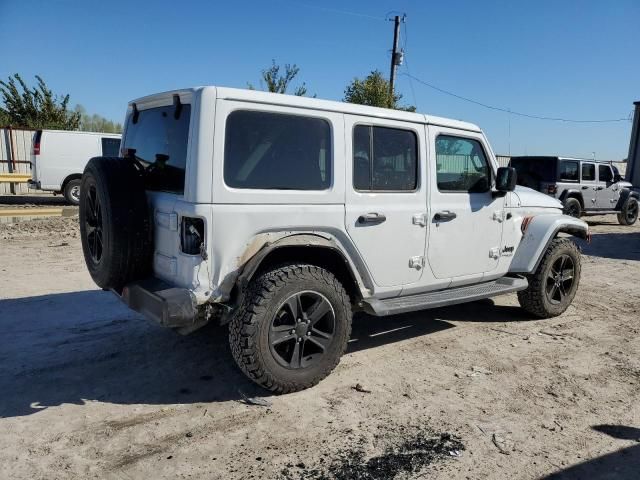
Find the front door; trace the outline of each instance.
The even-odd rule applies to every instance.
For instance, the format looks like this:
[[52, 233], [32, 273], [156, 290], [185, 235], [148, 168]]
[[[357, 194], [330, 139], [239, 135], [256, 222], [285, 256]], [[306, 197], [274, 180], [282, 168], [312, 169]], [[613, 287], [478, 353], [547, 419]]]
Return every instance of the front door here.
[[614, 178], [613, 172], [611, 166], [606, 164], [604, 165], [598, 165], [598, 180], [596, 200], [597, 209], [611, 210], [615, 208], [619, 198], [619, 184], [613, 182]]
[[424, 134], [424, 125], [365, 117], [345, 115], [346, 173], [346, 195], [345, 218], [346, 230], [365, 262], [376, 284], [381, 287], [397, 287], [414, 283], [420, 279], [424, 266], [426, 191], [424, 169], [426, 158]]
[[505, 218], [504, 206], [505, 196], [494, 196], [491, 190], [493, 171], [482, 135], [470, 132], [463, 134], [457, 131], [441, 127], [429, 126], [430, 158], [435, 159], [436, 166], [434, 178], [430, 190], [430, 225], [427, 252], [429, 264], [436, 278], [480, 277], [485, 273], [496, 269], [501, 253], [502, 223]]

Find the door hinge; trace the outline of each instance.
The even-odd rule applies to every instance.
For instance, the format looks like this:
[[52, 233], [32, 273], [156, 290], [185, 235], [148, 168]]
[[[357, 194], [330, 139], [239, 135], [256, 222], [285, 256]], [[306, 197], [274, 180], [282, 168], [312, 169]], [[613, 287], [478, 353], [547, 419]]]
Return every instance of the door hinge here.
[[425, 262], [425, 260], [424, 256], [414, 256], [409, 259], [409, 267], [417, 270], [421, 270], [424, 266]]
[[420, 214], [414, 214], [412, 218], [412, 222], [414, 225], [418, 225], [423, 227], [426, 226], [426, 214], [422, 213], [418, 213]]
[[498, 247], [494, 247], [490, 249], [489, 253], [489, 257], [494, 259], [498, 259], [500, 255], [500, 248]]

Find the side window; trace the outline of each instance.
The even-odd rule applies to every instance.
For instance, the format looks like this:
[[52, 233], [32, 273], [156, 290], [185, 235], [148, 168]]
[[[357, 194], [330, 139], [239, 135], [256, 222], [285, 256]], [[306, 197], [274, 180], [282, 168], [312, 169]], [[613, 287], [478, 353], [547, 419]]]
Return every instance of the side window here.
[[607, 165], [599, 165], [598, 168], [599, 181], [602, 182], [612, 182], [613, 180], [613, 176], [611, 168]]
[[227, 185], [234, 188], [249, 189], [319, 190], [329, 189], [331, 183], [331, 127], [325, 119], [277, 113], [239, 110], [231, 113], [226, 121], [224, 164], [224, 180]]
[[439, 135], [436, 139], [436, 165], [438, 189], [442, 192], [459, 192], [478, 193], [485, 192], [490, 189], [491, 171], [483, 149], [479, 141], [471, 139], [446, 135]]
[[589, 163], [583, 163], [582, 166], [581, 171], [581, 175], [582, 181], [595, 181], [595, 164]]
[[102, 156], [111, 157], [118, 157], [120, 154], [120, 139], [103, 137], [101, 138], [102, 150]]
[[418, 168], [417, 136], [413, 131], [393, 128], [359, 125], [354, 128], [353, 137], [353, 185], [356, 190], [371, 191], [413, 191], [417, 188]]
[[579, 182], [579, 173], [578, 175], [579, 167], [579, 162], [575, 161], [568, 161], [560, 161], [559, 177], [560, 181], [569, 182]]

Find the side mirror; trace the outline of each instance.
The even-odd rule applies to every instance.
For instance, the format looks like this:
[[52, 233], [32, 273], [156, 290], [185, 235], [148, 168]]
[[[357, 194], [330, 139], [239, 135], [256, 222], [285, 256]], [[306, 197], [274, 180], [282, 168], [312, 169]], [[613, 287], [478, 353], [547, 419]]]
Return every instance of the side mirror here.
[[514, 167], [499, 167], [497, 171], [496, 180], [496, 190], [499, 192], [509, 192], [514, 190], [516, 186], [517, 178], [517, 173]]
[[613, 179], [613, 183], [616, 183], [622, 181], [623, 179], [622, 175], [618, 174], [615, 174]]

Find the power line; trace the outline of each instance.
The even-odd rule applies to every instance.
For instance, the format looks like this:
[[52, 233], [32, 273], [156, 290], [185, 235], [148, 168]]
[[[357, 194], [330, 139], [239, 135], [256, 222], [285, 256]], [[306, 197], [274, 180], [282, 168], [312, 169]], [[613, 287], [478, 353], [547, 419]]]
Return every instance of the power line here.
[[404, 35], [402, 36], [403, 44], [403, 49], [402, 49], [405, 54], [404, 61], [405, 68], [409, 76], [409, 82], [413, 100], [413, 104], [417, 109], [417, 103], [413, 80], [410, 74], [410, 70], [406, 56], [408, 39], [407, 23], [406, 18], [403, 23], [404, 31]]
[[408, 73], [402, 73], [400, 74], [411, 78], [417, 82], [444, 94], [481, 106], [485, 108], [527, 118], [542, 120], [555, 121], [571, 123], [608, 123], [630, 121], [630, 118], [584, 120], [555, 117], [541, 116], [519, 112], [504, 108], [494, 106], [483, 103], [457, 94], [443, 89], [418, 78]]
[[294, 0], [285, 0], [289, 3], [297, 5], [303, 7], [325, 11], [327, 12], [340, 14], [365, 18], [382, 21], [387, 20], [384, 18], [366, 14], [362, 13], [344, 10], [309, 4], [298, 2]]

